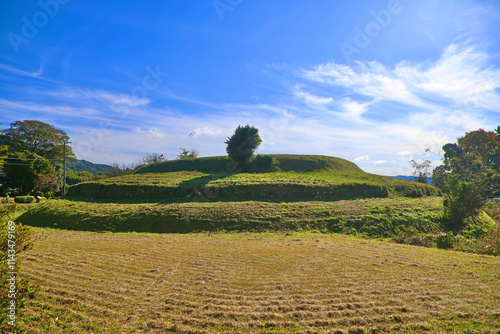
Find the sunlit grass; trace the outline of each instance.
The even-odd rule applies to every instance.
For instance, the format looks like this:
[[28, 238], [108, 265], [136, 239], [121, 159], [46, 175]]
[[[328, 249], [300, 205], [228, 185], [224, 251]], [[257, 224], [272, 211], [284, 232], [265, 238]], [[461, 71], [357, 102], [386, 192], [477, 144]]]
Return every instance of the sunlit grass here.
[[119, 234], [61, 231], [36, 229], [45, 234], [24, 257], [24, 274], [40, 284], [41, 292], [37, 299], [30, 301], [21, 314], [23, 327], [27, 333], [252, 333], [371, 333], [416, 332], [444, 333], [465, 332], [496, 333], [500, 328], [500, 287], [499, 258], [399, 245], [318, 233], [264, 234], [161, 234]]

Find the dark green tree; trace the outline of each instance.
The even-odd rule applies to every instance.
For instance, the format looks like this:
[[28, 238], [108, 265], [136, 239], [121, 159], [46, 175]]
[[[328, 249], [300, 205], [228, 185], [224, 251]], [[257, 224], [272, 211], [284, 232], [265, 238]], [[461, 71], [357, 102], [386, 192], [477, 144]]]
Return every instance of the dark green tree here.
[[[18, 152], [29, 152], [34, 153], [49, 160], [55, 166], [60, 166], [64, 158], [64, 142], [69, 142], [69, 137], [63, 130], [57, 129], [53, 126], [49, 124], [34, 120], [26, 120], [22, 121], [17, 121], [11, 124], [9, 129], [5, 129], [0, 137], [0, 146], [5, 145], [9, 146], [9, 151], [13, 153]], [[69, 162], [74, 161], [76, 158], [70, 146], [66, 144], [66, 157]]]
[[[34, 153], [26, 152], [16, 152], [8, 157], [5, 162], [3, 168], [5, 181], [3, 180], [4, 184], [10, 188], [21, 188], [21, 193], [27, 195], [37, 190], [44, 192], [52, 192], [55, 190], [53, 184], [55, 183], [51, 180], [57, 179], [55, 169], [50, 162], [50, 161]], [[48, 188], [43, 186], [51, 184]]]
[[449, 229], [458, 232], [466, 227], [466, 223], [468, 218], [476, 216], [487, 201], [484, 196], [484, 181], [480, 178], [476, 178], [466, 181], [461, 179], [460, 175], [451, 175], [448, 179], [446, 184], [447, 190], [445, 194], [443, 202], [444, 210], [444, 217]]
[[256, 149], [258, 148], [262, 141], [258, 133], [258, 129], [249, 125], [244, 126], [238, 126], [232, 136], [228, 138], [225, 142], [227, 144], [226, 151], [228, 154], [229, 158], [235, 161], [244, 169], [251, 161]]
[[443, 204], [445, 208], [444, 215], [452, 230], [458, 231], [465, 227], [467, 218], [475, 216], [484, 205], [488, 197], [498, 196], [500, 192], [500, 137], [494, 131], [488, 132], [481, 129], [467, 133], [454, 144], [450, 143], [443, 146], [444, 156], [443, 164], [433, 170], [433, 184], [441, 188], [445, 194]]

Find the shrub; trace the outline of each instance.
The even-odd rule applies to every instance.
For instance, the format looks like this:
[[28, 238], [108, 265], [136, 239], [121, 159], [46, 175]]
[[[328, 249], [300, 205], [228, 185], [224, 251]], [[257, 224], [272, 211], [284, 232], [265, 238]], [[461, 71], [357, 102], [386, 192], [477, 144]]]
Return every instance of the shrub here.
[[34, 201], [34, 197], [32, 196], [19, 196], [15, 197], [15, 202], [18, 203], [32, 203]]
[[467, 225], [467, 219], [478, 215], [481, 208], [485, 205], [485, 201], [482, 195], [481, 183], [476, 180], [465, 182], [458, 177], [450, 176], [447, 183], [448, 191], [443, 200], [444, 212], [444, 217], [450, 230], [458, 232], [464, 229]]
[[454, 235], [451, 233], [440, 233], [436, 238], [436, 244], [439, 249], [449, 249], [453, 248], [454, 243], [455, 239]]
[[44, 197], [44, 195], [42, 191], [37, 191], [33, 193], [34, 198], [35, 197], [37, 196]]
[[251, 161], [255, 151], [258, 148], [262, 141], [258, 133], [258, 129], [249, 125], [244, 126], [238, 126], [233, 135], [224, 142], [228, 145], [226, 149], [229, 158], [237, 162], [240, 167], [246, 167]]

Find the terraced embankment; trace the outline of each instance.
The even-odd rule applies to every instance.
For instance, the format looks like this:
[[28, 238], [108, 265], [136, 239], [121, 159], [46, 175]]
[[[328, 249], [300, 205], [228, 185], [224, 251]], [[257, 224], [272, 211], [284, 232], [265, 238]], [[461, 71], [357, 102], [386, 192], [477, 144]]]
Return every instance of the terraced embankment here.
[[240, 201], [249, 200], [272, 201], [307, 201], [311, 200], [330, 201], [345, 199], [368, 198], [383, 198], [391, 196], [413, 197], [436, 196], [440, 194], [437, 188], [425, 184], [370, 174], [360, 171], [339, 171], [323, 171], [300, 172], [291, 171], [285, 172], [225, 174], [211, 174], [189, 171], [161, 173], [135, 174], [89, 182], [85, 182], [71, 186], [68, 192], [69, 197], [76, 197], [87, 200], [104, 198], [110, 199], [147, 200], [165, 200], [178, 202], [203, 201]]
[[23, 274], [40, 283], [41, 289], [39, 297], [31, 301], [21, 310], [22, 326], [28, 333], [396, 333], [497, 333], [500, 329], [500, 258], [414, 247], [328, 235], [269, 235], [247, 234], [234, 235], [110, 234], [45, 230], [45, 236], [36, 242], [35, 247], [23, 255]]
[[33, 206], [19, 217], [18, 221], [31, 226], [64, 228], [65, 229], [95, 231], [180, 233], [210, 231], [281, 231], [314, 230], [329, 233], [361, 234], [372, 237], [391, 237], [405, 232], [416, 233], [440, 232], [442, 228], [441, 224], [442, 210], [442, 198], [438, 197], [408, 198], [396, 197], [323, 202], [317, 201], [282, 203], [252, 201], [234, 202], [142, 203], [91, 202], [71, 200], [51, 200]]

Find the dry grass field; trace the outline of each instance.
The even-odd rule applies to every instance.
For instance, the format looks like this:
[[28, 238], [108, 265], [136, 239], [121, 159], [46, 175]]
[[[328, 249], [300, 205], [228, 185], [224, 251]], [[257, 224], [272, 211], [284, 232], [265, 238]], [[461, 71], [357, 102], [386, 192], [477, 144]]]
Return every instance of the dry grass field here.
[[40, 284], [40, 292], [36, 299], [29, 301], [21, 313], [21, 327], [28, 333], [322, 333], [391, 333], [395, 332], [462, 333], [500, 333], [500, 258], [394, 244], [333, 235], [309, 234], [118, 234], [48, 230], [37, 228], [37, 233], [44, 233], [33, 249], [23, 254], [23, 274]]

